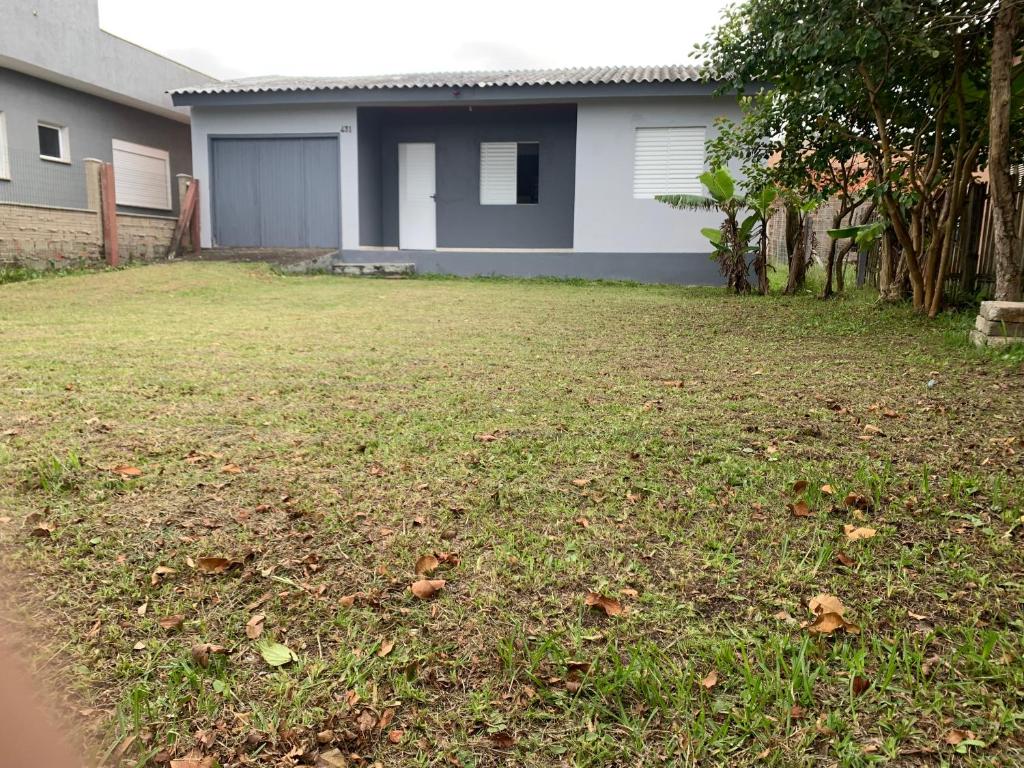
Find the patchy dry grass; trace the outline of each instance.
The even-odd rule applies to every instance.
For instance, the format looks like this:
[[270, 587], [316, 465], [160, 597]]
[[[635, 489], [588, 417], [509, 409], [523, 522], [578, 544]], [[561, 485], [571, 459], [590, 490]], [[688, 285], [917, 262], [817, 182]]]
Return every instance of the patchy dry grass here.
[[[351, 765], [709, 765], [1020, 764], [1024, 759], [1021, 538], [1024, 396], [1021, 360], [977, 354], [962, 342], [965, 317], [932, 324], [856, 297], [826, 305], [812, 299], [729, 298], [714, 290], [543, 282], [284, 278], [252, 265], [177, 264], [0, 287], [3, 397], [0, 408], [0, 539], [5, 567], [19, 578], [7, 600], [41, 674], [59, 685], [97, 753], [129, 766], [161, 762], [195, 748], [227, 765], [291, 765], [337, 749]], [[818, 593], [837, 595], [862, 633], [816, 636], [801, 628]], [[430, 576], [447, 581], [434, 599], [418, 600], [409, 591], [418, 557], [453, 553]], [[264, 639], [284, 642], [299, 658], [275, 670], [258, 652]], [[591, 590], [618, 601], [627, 610], [613, 618], [584, 604]], [[235, 560], [223, 573], [204, 574], [189, 564], [213, 555]], [[199, 642], [226, 646], [203, 667], [190, 650]], [[846, 524], [876, 529], [872, 538], [847, 542]], [[261, 639], [247, 637], [247, 621], [265, 613]], [[803, 499], [811, 515], [795, 517], [786, 506]], [[182, 626], [165, 630], [159, 621], [177, 614]]]

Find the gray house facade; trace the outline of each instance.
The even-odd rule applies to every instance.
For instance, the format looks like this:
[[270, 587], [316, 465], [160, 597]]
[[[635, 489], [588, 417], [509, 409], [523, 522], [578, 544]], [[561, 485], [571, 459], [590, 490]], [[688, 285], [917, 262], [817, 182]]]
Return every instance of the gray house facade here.
[[697, 176], [705, 168], [704, 142], [714, 135], [717, 116], [739, 117], [737, 99], [714, 95], [715, 86], [701, 82], [692, 66], [453, 73], [329, 79], [258, 78], [174, 90], [174, 104], [192, 108], [193, 173], [203, 182], [204, 247], [330, 248], [342, 262], [413, 262], [419, 271], [466, 275], [563, 276], [714, 285], [721, 280], [699, 228], [720, 223], [715, 213], [674, 210], [654, 200], [655, 195], [702, 192]]
[[192, 158], [188, 110], [174, 106], [167, 92], [174, 88], [211, 82], [212, 78], [103, 31], [100, 27], [96, 0], [0, 0], [3, 20], [0, 24], [0, 202], [71, 208], [85, 208], [84, 159], [93, 158], [114, 164], [118, 210], [170, 216], [177, 214], [176, 174], [191, 174]]

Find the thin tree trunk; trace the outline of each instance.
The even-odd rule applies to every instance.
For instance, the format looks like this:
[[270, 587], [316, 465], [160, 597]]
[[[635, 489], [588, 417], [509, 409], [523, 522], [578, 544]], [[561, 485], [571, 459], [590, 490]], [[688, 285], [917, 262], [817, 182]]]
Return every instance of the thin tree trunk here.
[[1016, 230], [1013, 181], [1010, 172], [1010, 122], [1011, 76], [1014, 53], [1014, 42], [1019, 24], [1019, 0], [1001, 0], [994, 24], [991, 63], [989, 132], [989, 167], [996, 275], [994, 299], [1009, 301], [1020, 301], [1022, 297], [1021, 270], [1018, 260], [1020, 245]]
[[787, 284], [784, 295], [794, 295], [803, 288], [805, 280], [807, 267], [807, 261], [805, 239], [805, 230], [806, 216], [801, 216], [797, 212], [795, 217], [796, 225], [791, 231], [790, 224], [790, 219], [787, 211], [787, 244], [790, 248], [789, 253], [789, 271]]

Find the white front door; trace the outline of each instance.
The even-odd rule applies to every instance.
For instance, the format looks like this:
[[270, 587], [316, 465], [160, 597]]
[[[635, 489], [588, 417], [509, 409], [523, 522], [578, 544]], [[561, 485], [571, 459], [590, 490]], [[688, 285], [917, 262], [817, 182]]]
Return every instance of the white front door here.
[[436, 248], [435, 171], [435, 145], [431, 143], [398, 143], [399, 199], [399, 248], [404, 249], [431, 250]]

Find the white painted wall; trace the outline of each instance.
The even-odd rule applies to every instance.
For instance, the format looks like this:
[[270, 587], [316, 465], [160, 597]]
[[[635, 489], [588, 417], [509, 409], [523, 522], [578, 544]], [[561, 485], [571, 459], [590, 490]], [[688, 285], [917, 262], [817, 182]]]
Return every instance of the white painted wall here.
[[[342, 247], [348, 249], [359, 248], [358, 141], [356, 111], [355, 107], [332, 105], [288, 105], [290, 106], [218, 107], [192, 107], [192, 129], [193, 177], [200, 179], [202, 231], [201, 243], [203, 247], [212, 247], [210, 188], [209, 136], [295, 134], [337, 134], [340, 139], [340, 191]], [[342, 133], [343, 126], [347, 126], [349, 130]]]
[[676, 210], [655, 200], [633, 198], [634, 135], [637, 127], [706, 126], [708, 139], [716, 134], [713, 121], [721, 114], [738, 120], [740, 112], [737, 100], [729, 97], [688, 96], [642, 100], [581, 101], [578, 105], [577, 120], [574, 250], [581, 252], [686, 253], [708, 253], [711, 247], [700, 233], [701, 227], [717, 227], [722, 220], [718, 213]]

